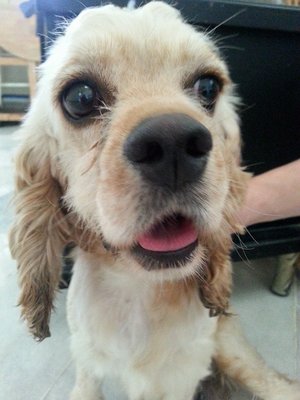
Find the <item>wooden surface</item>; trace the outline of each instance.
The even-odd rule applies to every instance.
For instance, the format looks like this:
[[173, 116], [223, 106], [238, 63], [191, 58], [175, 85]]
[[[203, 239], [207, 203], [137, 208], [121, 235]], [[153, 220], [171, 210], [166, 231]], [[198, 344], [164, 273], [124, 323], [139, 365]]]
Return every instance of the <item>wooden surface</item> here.
[[25, 114], [19, 113], [0, 113], [0, 121], [21, 121], [23, 119], [24, 115]]
[[[35, 17], [30, 18], [28, 19], [24, 17], [18, 5], [19, 1], [15, 0], [7, 4], [1, 4], [0, 9], [0, 47], [9, 53], [9, 56], [4, 56], [0, 57], [0, 66], [11, 66], [24, 65], [27, 69], [29, 88], [29, 94], [31, 98], [34, 94], [36, 86], [36, 73], [35, 71], [36, 65], [40, 60], [40, 48], [39, 41], [35, 34]], [[12, 112], [0, 112], [0, 121], [21, 121], [24, 115], [25, 114]]]
[[0, 47], [12, 54], [20, 58], [36, 62], [39, 62], [40, 58], [40, 52], [39, 41], [35, 34], [35, 18], [33, 17], [28, 19], [24, 17], [16, 1], [6, 5], [1, 3], [0, 12]]

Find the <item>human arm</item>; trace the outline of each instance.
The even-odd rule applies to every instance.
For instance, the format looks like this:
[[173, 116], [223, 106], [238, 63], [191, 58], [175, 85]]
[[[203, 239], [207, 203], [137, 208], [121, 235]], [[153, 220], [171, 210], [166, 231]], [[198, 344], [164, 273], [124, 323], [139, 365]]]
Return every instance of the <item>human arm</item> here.
[[243, 225], [247, 226], [263, 222], [268, 222], [280, 219], [298, 216], [300, 215], [300, 158], [298, 160], [256, 176], [250, 179], [247, 191], [244, 205], [237, 215], [237, 221]]

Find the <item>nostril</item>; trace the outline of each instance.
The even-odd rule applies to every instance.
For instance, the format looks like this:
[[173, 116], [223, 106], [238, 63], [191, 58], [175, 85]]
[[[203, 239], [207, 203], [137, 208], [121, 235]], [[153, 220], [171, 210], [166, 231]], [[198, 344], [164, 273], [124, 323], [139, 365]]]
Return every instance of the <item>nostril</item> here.
[[187, 141], [185, 150], [187, 154], [193, 157], [198, 158], [196, 157], [201, 157], [205, 154], [202, 149], [199, 145], [199, 138], [197, 137], [192, 137]]
[[128, 141], [125, 147], [125, 154], [129, 160], [135, 163], [141, 163], [150, 164], [158, 162], [162, 160], [164, 155], [163, 149], [159, 142], [151, 140], [141, 139], [143, 140], [138, 140]]
[[140, 160], [137, 162], [144, 163], [153, 163], [161, 161], [163, 159], [164, 153], [163, 149], [159, 143], [154, 141], [146, 143], [145, 143], [142, 156]]
[[186, 154], [192, 157], [196, 158], [201, 157], [207, 154], [212, 148], [212, 142], [211, 135], [204, 132], [203, 132], [199, 135], [198, 133], [194, 134], [192, 134], [188, 137], [186, 141], [185, 150]]

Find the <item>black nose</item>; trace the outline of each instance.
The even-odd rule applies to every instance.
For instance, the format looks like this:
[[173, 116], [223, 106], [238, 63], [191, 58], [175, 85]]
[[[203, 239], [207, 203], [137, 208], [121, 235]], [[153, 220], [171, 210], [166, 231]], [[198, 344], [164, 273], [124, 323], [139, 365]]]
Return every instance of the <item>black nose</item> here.
[[155, 185], [162, 186], [174, 191], [182, 188], [186, 185], [196, 182], [201, 176], [205, 168], [207, 161], [207, 156], [212, 147], [212, 140], [211, 135], [207, 128], [194, 119], [184, 114], [176, 113], [172, 114], [164, 114], [143, 120], [139, 125], [135, 127], [127, 139], [124, 145], [124, 154], [136, 169], [138, 169], [142, 176]]

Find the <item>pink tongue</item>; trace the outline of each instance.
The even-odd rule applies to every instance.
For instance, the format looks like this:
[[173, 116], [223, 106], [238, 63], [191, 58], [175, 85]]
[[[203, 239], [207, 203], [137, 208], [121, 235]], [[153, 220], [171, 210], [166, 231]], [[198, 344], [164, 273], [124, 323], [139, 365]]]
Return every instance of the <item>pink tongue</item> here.
[[191, 244], [197, 240], [197, 233], [191, 221], [182, 217], [178, 217], [175, 219], [167, 219], [161, 223], [156, 225], [148, 232], [139, 236], [137, 240], [139, 245], [143, 248], [147, 250], [158, 252], [162, 252], [175, 251], [183, 248]]

